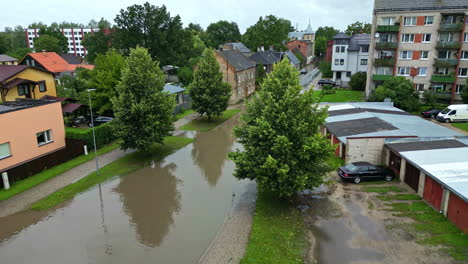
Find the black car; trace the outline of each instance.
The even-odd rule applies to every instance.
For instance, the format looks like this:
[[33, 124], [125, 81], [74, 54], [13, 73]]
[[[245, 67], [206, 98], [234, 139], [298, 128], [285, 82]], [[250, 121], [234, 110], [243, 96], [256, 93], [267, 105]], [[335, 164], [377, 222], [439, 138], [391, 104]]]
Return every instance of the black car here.
[[331, 80], [322, 79], [318, 81], [318, 85], [322, 86], [325, 85], [329, 85], [336, 86], [336, 83], [335, 82]]
[[338, 169], [338, 175], [344, 180], [352, 180], [355, 184], [360, 183], [364, 179], [376, 179], [383, 178], [387, 181], [392, 181], [395, 175], [390, 169], [384, 168], [379, 166], [375, 166], [367, 162], [355, 162], [350, 164], [343, 166]]
[[[112, 117], [100, 116], [96, 116], [98, 117], [94, 117], [93, 124], [94, 122], [94, 126], [100, 126], [99, 125], [107, 123], [113, 120], [113, 118]], [[90, 120], [89, 125], [87, 126], [92, 127], [93, 125]]]
[[443, 110], [440, 109], [435, 108], [425, 111], [421, 112], [421, 115], [427, 118], [436, 118], [438, 114]]

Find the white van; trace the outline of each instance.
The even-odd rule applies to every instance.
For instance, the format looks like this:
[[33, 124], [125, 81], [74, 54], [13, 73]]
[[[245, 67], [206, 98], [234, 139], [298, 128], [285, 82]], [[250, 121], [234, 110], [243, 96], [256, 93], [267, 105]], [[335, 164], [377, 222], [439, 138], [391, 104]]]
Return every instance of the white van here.
[[460, 104], [456, 105], [451, 105], [449, 106], [438, 114], [437, 119], [438, 121], [447, 123], [450, 122], [468, 122], [468, 104]]

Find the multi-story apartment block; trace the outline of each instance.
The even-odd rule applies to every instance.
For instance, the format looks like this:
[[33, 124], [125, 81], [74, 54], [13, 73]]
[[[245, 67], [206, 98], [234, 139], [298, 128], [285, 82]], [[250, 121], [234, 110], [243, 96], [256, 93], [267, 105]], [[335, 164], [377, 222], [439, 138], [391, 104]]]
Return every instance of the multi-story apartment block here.
[[[62, 28], [61, 31], [64, 36], [68, 38], [68, 53], [74, 54], [74, 55], [83, 57], [86, 56], [86, 48], [82, 45], [82, 41], [87, 33], [91, 33], [99, 30], [100, 29], [88, 28]], [[28, 48], [34, 49], [34, 38], [39, 37], [39, 29], [26, 29], [25, 31]], [[41, 52], [40, 50], [35, 52]]]
[[367, 72], [369, 51], [370, 35], [368, 34], [356, 34], [351, 37], [343, 33], [338, 33], [333, 39], [332, 55], [331, 57], [333, 76], [333, 80], [339, 85], [343, 87], [347, 87], [351, 76], [352, 75], [358, 72]]
[[393, 76], [404, 76], [413, 82], [414, 88], [421, 92], [428, 89], [434, 90], [445, 96], [453, 102], [460, 99], [459, 93], [466, 87], [468, 74], [468, 2], [461, 0], [447, 0], [443, 1], [431, 0], [419, 0], [415, 2], [404, 0], [375, 0], [372, 27], [372, 35], [370, 47], [366, 96], [370, 94], [376, 87]]

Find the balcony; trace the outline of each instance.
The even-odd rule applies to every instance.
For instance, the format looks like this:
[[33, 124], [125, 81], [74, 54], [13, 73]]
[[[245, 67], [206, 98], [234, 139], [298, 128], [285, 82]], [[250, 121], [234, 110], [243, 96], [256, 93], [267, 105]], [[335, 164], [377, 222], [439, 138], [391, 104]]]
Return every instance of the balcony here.
[[395, 64], [395, 58], [376, 58], [374, 61], [374, 65], [377, 66], [394, 66]]
[[382, 75], [374, 74], [373, 77], [373, 81], [387, 81], [392, 79], [394, 77], [391, 75]]
[[458, 65], [458, 60], [456, 59], [435, 59], [434, 67], [453, 67]]
[[439, 49], [459, 49], [461, 46], [461, 42], [457, 41], [439, 41], [437, 44], [436, 48]]
[[398, 25], [379, 25], [378, 24], [376, 32], [377, 31], [378, 32], [399, 32], [400, 28], [400, 26]]
[[440, 24], [439, 31], [450, 32], [462, 31], [463, 29], [463, 23], [455, 23], [453, 24]]
[[453, 75], [433, 75], [431, 79], [432, 82], [437, 83], [454, 83], [455, 81], [455, 76]]
[[377, 42], [376, 45], [376, 49], [379, 50], [393, 50], [397, 49], [398, 45], [398, 43], [396, 42]]

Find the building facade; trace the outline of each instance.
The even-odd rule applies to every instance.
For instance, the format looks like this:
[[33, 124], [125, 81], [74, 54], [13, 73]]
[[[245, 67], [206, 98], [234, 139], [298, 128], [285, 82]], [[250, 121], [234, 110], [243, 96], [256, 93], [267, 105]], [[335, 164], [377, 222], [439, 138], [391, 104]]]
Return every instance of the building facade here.
[[370, 38], [370, 34], [356, 34], [351, 37], [343, 33], [339, 33], [333, 38], [332, 57], [332, 62], [333, 80], [339, 85], [343, 87], [347, 87], [351, 76], [352, 75], [358, 72], [367, 72]]
[[375, 0], [374, 11], [372, 25], [372, 35], [370, 47], [366, 96], [370, 94], [376, 87], [393, 76], [403, 76], [413, 82], [414, 88], [419, 91], [430, 90], [435, 91], [452, 102], [460, 100], [460, 92], [466, 87], [468, 74], [468, 31], [467, 22], [468, 6], [466, 2], [453, 0], [440, 2], [436, 2], [432, 0], [420, 0], [416, 6], [402, 0], [393, 1]]
[[[61, 31], [64, 36], [68, 38], [68, 53], [75, 54], [73, 55], [84, 57], [87, 53], [86, 48], [82, 45], [82, 41], [87, 33], [92, 33], [100, 30], [99, 29], [93, 28], [62, 28]], [[25, 31], [27, 43], [27, 47], [34, 50], [34, 38], [39, 37], [39, 29], [33, 28], [35, 29], [26, 29]], [[40, 50], [35, 52], [41, 52]]]
[[288, 37], [290, 40], [287, 45], [289, 51], [293, 51], [294, 49], [298, 49], [307, 59], [307, 64], [310, 63], [315, 56], [315, 33], [312, 28], [309, 22], [307, 29], [303, 31], [289, 32]]

